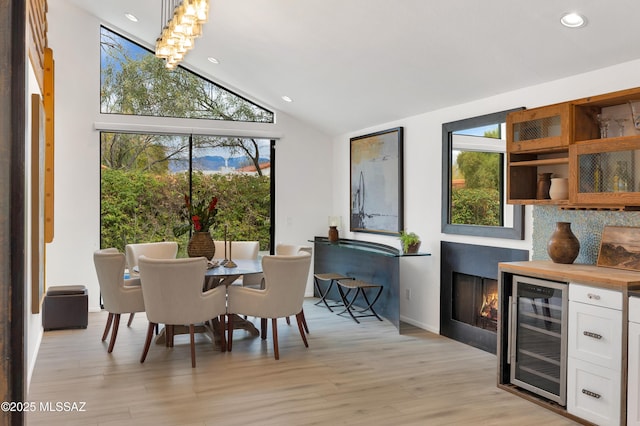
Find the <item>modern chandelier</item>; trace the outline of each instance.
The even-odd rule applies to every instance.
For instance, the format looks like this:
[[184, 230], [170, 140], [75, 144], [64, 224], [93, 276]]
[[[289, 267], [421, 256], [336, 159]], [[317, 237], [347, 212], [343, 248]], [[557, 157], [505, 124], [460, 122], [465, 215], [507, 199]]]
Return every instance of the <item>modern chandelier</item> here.
[[156, 45], [155, 56], [166, 60], [166, 67], [173, 70], [183, 58], [188, 51], [193, 48], [195, 39], [201, 35], [202, 31], [202, 25], [206, 22], [208, 15], [208, 0], [162, 0], [161, 19], [161, 32], [160, 36], [156, 41]]

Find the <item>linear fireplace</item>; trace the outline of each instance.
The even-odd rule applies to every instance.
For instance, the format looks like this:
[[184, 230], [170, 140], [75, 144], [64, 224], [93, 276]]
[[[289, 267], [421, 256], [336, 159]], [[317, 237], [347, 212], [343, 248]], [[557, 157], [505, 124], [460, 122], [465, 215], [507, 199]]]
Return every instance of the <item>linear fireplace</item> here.
[[529, 260], [529, 251], [524, 250], [446, 242], [441, 242], [441, 280], [440, 331], [443, 335], [489, 352], [496, 353], [497, 337], [498, 301], [497, 294], [498, 262]]

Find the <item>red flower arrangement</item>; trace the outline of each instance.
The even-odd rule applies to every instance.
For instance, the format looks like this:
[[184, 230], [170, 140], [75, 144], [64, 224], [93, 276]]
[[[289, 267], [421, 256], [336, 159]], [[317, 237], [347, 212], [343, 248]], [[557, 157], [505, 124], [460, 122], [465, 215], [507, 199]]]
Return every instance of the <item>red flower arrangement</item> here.
[[192, 226], [195, 232], [208, 232], [210, 227], [215, 224], [215, 220], [218, 210], [217, 208], [218, 198], [214, 196], [209, 199], [203, 199], [197, 202], [192, 201], [186, 193], [184, 196], [184, 204], [182, 207], [181, 218], [187, 222], [174, 227], [174, 233], [177, 237], [189, 231]]

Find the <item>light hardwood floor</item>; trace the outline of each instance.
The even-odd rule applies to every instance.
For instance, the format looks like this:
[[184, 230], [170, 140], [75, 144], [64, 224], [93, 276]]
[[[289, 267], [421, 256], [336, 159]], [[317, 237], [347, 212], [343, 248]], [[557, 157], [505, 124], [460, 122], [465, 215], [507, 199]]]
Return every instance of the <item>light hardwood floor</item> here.
[[85, 402], [85, 412], [64, 412], [38, 411], [27, 414], [27, 425], [346, 425], [574, 425], [572, 421], [496, 387], [496, 356], [443, 337], [404, 324], [402, 335], [388, 322], [366, 317], [359, 326], [351, 318], [339, 317], [313, 304], [314, 298], [305, 301], [305, 311], [310, 329], [308, 350], [302, 343], [293, 319], [291, 327], [282, 320], [279, 327], [280, 361], [274, 361], [271, 341], [249, 336], [245, 331], [235, 331], [233, 352], [221, 353], [203, 336], [197, 337], [196, 368], [191, 368], [188, 336], [177, 336], [174, 349], [153, 344], [144, 364], [139, 363], [147, 326], [145, 314], [138, 314], [130, 329], [123, 319], [113, 354], [107, 354], [107, 344], [100, 341], [107, 313], [91, 313], [87, 330], [66, 330], [45, 332], [29, 391], [29, 400], [36, 403]]

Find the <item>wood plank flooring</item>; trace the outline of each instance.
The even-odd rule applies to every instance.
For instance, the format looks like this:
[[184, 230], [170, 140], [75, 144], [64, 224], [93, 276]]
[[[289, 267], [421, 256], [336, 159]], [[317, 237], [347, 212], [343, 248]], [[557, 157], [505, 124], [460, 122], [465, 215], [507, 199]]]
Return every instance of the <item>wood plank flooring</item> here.
[[[315, 298], [305, 301], [305, 312], [310, 329], [309, 348], [304, 347], [293, 318], [291, 327], [281, 320], [279, 325], [280, 361], [274, 361], [271, 337], [264, 341], [241, 330], [235, 332], [233, 352], [221, 353], [203, 334], [197, 337], [195, 370], [191, 368], [188, 336], [177, 336], [174, 349], [153, 344], [144, 364], [139, 363], [147, 326], [145, 314], [138, 314], [130, 329], [123, 318], [113, 354], [107, 354], [107, 342], [100, 341], [107, 313], [89, 313], [89, 327], [85, 330], [66, 330], [45, 332], [29, 391], [29, 400], [36, 403], [38, 410], [26, 415], [28, 425], [367, 425], [572, 425], [576, 423], [496, 387], [496, 356], [455, 341], [403, 324], [402, 335], [388, 322], [365, 317], [360, 324], [313, 304]], [[84, 412], [41, 411], [40, 406], [49, 402], [54, 408], [56, 402], [85, 402]]]

